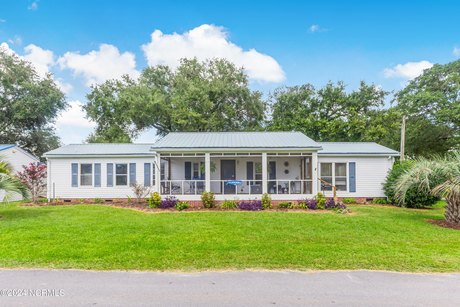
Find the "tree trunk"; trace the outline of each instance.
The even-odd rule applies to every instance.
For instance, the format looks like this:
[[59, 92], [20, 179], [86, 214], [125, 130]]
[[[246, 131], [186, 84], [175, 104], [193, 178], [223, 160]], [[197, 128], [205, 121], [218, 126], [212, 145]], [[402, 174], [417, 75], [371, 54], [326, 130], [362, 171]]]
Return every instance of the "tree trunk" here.
[[460, 224], [460, 200], [456, 198], [448, 198], [447, 200], [446, 198], [447, 205], [445, 211], [445, 218], [447, 222], [451, 223]]

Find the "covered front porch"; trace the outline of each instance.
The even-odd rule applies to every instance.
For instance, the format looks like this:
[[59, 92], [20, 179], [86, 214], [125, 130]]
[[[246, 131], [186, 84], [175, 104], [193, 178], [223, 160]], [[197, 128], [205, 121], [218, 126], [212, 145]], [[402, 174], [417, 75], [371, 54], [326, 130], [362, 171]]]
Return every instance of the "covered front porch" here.
[[216, 200], [233, 199], [250, 199], [261, 198], [263, 193], [269, 193], [274, 200], [294, 200], [311, 196], [316, 194], [317, 186], [316, 170], [317, 160], [317, 151], [291, 151], [253, 152], [247, 151], [245, 152], [189, 152], [185, 153], [171, 152], [165, 152], [157, 153], [156, 160], [156, 166], [155, 185], [162, 196], [175, 196], [182, 200], [199, 200], [202, 192], [207, 191], [214, 192]]

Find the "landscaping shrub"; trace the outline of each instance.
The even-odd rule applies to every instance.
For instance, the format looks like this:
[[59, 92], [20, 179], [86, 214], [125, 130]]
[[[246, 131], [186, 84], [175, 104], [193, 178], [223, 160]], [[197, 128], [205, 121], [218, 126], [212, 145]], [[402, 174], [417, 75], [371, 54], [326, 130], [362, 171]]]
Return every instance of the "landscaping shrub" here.
[[178, 202], [178, 199], [173, 196], [169, 196], [162, 200], [161, 201], [159, 206], [157, 207], [164, 209], [170, 208], [174, 208]]
[[278, 208], [281, 209], [290, 209], [292, 207], [292, 203], [290, 202], [281, 202], [278, 204]]
[[389, 200], [386, 198], [374, 198], [372, 201], [373, 204], [390, 204]]
[[[384, 191], [389, 201], [393, 204], [397, 204], [395, 197], [395, 187], [396, 183], [400, 176], [406, 172], [411, 168], [415, 161], [408, 160], [395, 162], [392, 169], [389, 172], [383, 185]], [[411, 208], [417, 208], [431, 206], [435, 204], [439, 199], [438, 197], [434, 197], [429, 191], [420, 190], [416, 188], [412, 188], [407, 191], [406, 196], [404, 202], [406, 207]]]
[[317, 199], [307, 199], [305, 202], [308, 209], [312, 210], [321, 209], [318, 207], [318, 203]]
[[100, 198], [95, 198], [94, 201], [95, 204], [99, 204], [104, 203], [104, 200]]
[[224, 202], [219, 206], [223, 209], [236, 209], [238, 206], [236, 201], [232, 200], [224, 200]]
[[256, 211], [263, 210], [262, 202], [259, 200], [252, 200], [248, 201], [240, 201], [238, 204], [238, 208], [242, 210], [252, 211]]
[[262, 200], [261, 200], [263, 208], [266, 209], [272, 208], [271, 207], [271, 198], [269, 194], [268, 193], [264, 193], [262, 196]]
[[[137, 204], [141, 203], [141, 202], [150, 192], [150, 188], [149, 186], [145, 186], [141, 184], [137, 183], [135, 183], [131, 185], [131, 186], [134, 196], [135, 194], [136, 202]], [[131, 202], [131, 197], [128, 197], [129, 202]]]
[[356, 203], [356, 199], [351, 197], [347, 197], [349, 198], [345, 198], [341, 201], [343, 201], [343, 203], [348, 204], [354, 204]]
[[347, 214], [351, 212], [350, 208], [349, 210], [348, 208], [344, 203], [340, 202], [335, 205], [335, 209], [334, 209], [337, 213], [342, 214]]
[[215, 205], [215, 200], [214, 193], [210, 192], [204, 192], [201, 194], [201, 198], [204, 208], [213, 208]]
[[159, 193], [157, 192], [155, 192], [150, 194], [150, 198], [148, 200], [148, 206], [151, 208], [158, 208], [160, 206], [161, 202], [161, 197]]
[[328, 198], [325, 202], [325, 209], [331, 210], [329, 209], [334, 209], [336, 208], [336, 204], [333, 198]]
[[326, 198], [323, 193], [319, 192], [314, 198], [316, 201], [316, 208], [319, 209], [324, 209], [325, 207]]
[[177, 202], [175, 206], [175, 208], [179, 211], [181, 211], [189, 208], [191, 206], [186, 202]]

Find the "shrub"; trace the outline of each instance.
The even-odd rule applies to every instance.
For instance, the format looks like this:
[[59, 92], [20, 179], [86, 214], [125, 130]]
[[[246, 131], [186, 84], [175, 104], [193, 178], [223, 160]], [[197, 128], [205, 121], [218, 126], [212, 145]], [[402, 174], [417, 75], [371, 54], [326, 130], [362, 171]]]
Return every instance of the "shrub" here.
[[340, 202], [335, 205], [335, 211], [338, 213], [343, 214], [347, 214], [351, 212], [350, 208], [349, 210], [348, 208], [344, 203]]
[[151, 208], [158, 208], [160, 206], [161, 202], [161, 197], [159, 193], [157, 192], [155, 192], [150, 194], [150, 198], [148, 200], [148, 206]]
[[336, 208], [336, 204], [333, 198], [328, 198], [325, 202], [325, 209], [331, 210], [329, 209], [334, 209]]
[[100, 198], [95, 198], [94, 201], [95, 204], [99, 204], [104, 203], [104, 200]]
[[177, 202], [175, 206], [175, 208], [179, 211], [181, 211], [189, 208], [191, 206], [186, 202]]
[[278, 208], [281, 209], [290, 209], [292, 207], [292, 203], [290, 202], [281, 202], [278, 204]]
[[302, 200], [303, 201], [299, 201], [297, 204], [297, 208], [300, 209], [308, 209], [306, 202]]
[[144, 199], [150, 192], [150, 187], [146, 186], [143, 185], [138, 183], [135, 183], [131, 185], [131, 186], [133, 193], [134, 194], [136, 199], [136, 203], [140, 203], [142, 199]]
[[210, 192], [204, 192], [201, 194], [201, 198], [204, 208], [213, 208], [215, 205], [215, 200], [214, 193]]
[[271, 207], [271, 198], [269, 194], [268, 193], [264, 193], [262, 196], [262, 200], [261, 200], [263, 208], [266, 209], [272, 208]]
[[39, 197], [46, 192], [47, 182], [46, 183], [47, 173], [47, 167], [45, 164], [37, 163], [30, 163], [26, 166], [23, 166], [23, 171], [18, 172], [17, 176], [24, 186], [26, 186], [29, 191], [32, 198], [32, 202], [36, 203]]
[[351, 197], [347, 197], [349, 198], [345, 198], [341, 201], [343, 201], [343, 203], [348, 204], [354, 204], [356, 203], [356, 199]]
[[219, 206], [223, 209], [236, 209], [238, 206], [236, 201], [232, 200], [224, 200], [224, 202]]
[[390, 203], [387, 198], [374, 198], [372, 201], [373, 204], [390, 204]]
[[317, 199], [307, 199], [305, 202], [308, 209], [313, 210], [319, 209], [318, 204], [318, 203]]
[[238, 204], [238, 208], [242, 210], [252, 211], [256, 211], [263, 210], [262, 202], [259, 200], [252, 200], [248, 201], [240, 201]]
[[48, 203], [48, 199], [46, 198], [39, 198], [38, 197], [37, 202], [42, 203]]
[[173, 196], [168, 196], [160, 202], [159, 208], [164, 209], [170, 208], [174, 208], [178, 202], [178, 199]]
[[[414, 161], [409, 160], [405, 160], [394, 163], [393, 168], [389, 172], [383, 185], [384, 190], [385, 194], [390, 202], [394, 204], [397, 204], [395, 197], [395, 187], [396, 183], [400, 176], [409, 170], [413, 165]], [[416, 188], [410, 188], [407, 192], [404, 202], [406, 207], [413, 208], [417, 208], [431, 206], [437, 202], [439, 198], [434, 196], [428, 191], [420, 190]]]
[[313, 198], [317, 201], [316, 205], [317, 209], [324, 209], [325, 207], [326, 197], [320, 192]]

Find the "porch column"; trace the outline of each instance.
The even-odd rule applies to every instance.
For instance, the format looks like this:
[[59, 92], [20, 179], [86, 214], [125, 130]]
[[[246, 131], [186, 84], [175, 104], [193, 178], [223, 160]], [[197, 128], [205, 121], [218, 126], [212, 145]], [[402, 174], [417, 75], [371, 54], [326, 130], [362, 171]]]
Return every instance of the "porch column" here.
[[155, 191], [159, 193], [160, 193], [161, 189], [160, 190], [161, 180], [161, 160], [160, 153], [157, 153], [155, 157], [155, 164], [154, 168], [155, 176]]
[[211, 166], [210, 153], [205, 153], [205, 191], [210, 192], [211, 190], [211, 181], [210, 183], [211, 175]]
[[319, 183], [318, 178], [318, 156], [317, 152], [313, 152], [312, 155], [312, 194], [315, 195], [318, 193], [318, 187]]
[[262, 154], [262, 193], [264, 194], [268, 192], [268, 165], [267, 154], [268, 153], [264, 152]]

